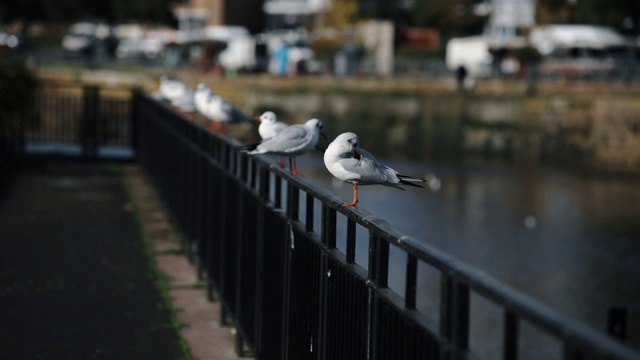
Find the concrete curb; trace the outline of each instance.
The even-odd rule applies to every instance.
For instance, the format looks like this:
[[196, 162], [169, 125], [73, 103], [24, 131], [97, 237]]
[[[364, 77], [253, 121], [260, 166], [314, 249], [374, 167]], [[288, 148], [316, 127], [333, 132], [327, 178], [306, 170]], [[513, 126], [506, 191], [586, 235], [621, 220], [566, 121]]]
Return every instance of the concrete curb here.
[[207, 297], [206, 283], [198, 279], [196, 266], [188, 261], [187, 256], [183, 254], [179, 234], [172, 225], [162, 203], [151, 184], [137, 165], [123, 165], [123, 172], [131, 200], [130, 209], [136, 212], [143, 232], [147, 236], [155, 251], [155, 260], [160, 270], [168, 277], [169, 287], [169, 294], [177, 311], [176, 317], [179, 322], [184, 325], [179, 332], [186, 342], [194, 359], [199, 360], [223, 360], [240, 359], [234, 351], [235, 335], [235, 328], [221, 325], [221, 307], [219, 302], [210, 302]]

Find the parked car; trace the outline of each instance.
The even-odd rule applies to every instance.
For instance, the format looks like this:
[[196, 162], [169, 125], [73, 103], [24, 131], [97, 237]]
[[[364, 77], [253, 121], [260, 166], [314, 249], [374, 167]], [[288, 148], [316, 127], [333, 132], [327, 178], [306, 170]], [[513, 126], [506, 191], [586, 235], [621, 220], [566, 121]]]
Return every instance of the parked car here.
[[161, 39], [155, 38], [143, 38], [141, 39], [124, 39], [120, 41], [116, 50], [116, 57], [119, 59], [132, 59], [155, 60], [161, 55], [164, 49], [165, 45]]
[[110, 26], [106, 24], [98, 22], [80, 22], [74, 24], [69, 28], [62, 41], [62, 46], [64, 51], [64, 55], [68, 57], [77, 57], [83, 55], [92, 55], [96, 50], [96, 48], [99, 44], [113, 36], [112, 30]]

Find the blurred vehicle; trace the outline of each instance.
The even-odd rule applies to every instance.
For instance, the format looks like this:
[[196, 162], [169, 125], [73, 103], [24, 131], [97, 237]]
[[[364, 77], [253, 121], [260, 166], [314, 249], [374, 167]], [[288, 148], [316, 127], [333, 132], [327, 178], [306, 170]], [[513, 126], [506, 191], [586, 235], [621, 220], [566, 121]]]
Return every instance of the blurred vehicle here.
[[636, 58], [633, 51], [634, 45], [623, 36], [611, 28], [598, 26], [573, 24], [569, 25], [548, 25], [534, 28], [529, 35], [529, 40], [532, 45], [537, 48], [543, 58], [542, 72], [548, 72], [572, 74], [578, 75], [582, 74], [610, 72], [621, 66], [629, 66], [634, 65]]
[[133, 59], [154, 60], [158, 59], [164, 50], [165, 42], [158, 38], [135, 38], [133, 39], [124, 39], [119, 42], [115, 54], [117, 58], [122, 60], [127, 59]]
[[516, 60], [510, 54], [511, 52], [529, 46], [540, 54], [542, 62], [539, 71], [553, 73], [582, 74], [613, 71], [620, 66], [630, 66], [637, 62], [636, 57], [633, 52], [633, 44], [620, 34], [609, 28], [597, 26], [572, 24], [570, 25], [549, 25], [534, 27], [523, 42], [516, 45], [495, 47], [489, 41], [489, 37], [483, 35], [450, 39], [446, 46], [446, 65], [449, 70], [459, 73], [465, 73], [474, 77], [484, 77], [501, 73], [517, 72], [519, 67]]
[[447, 68], [451, 71], [464, 74], [473, 77], [485, 77], [491, 75], [493, 60], [493, 56], [490, 51], [487, 38], [483, 36], [471, 36], [469, 37], [453, 38], [447, 42], [445, 61]]
[[4, 28], [0, 28], [0, 47], [3, 48], [5, 47], [11, 50], [15, 50], [19, 47], [21, 43], [20, 38], [16, 35], [11, 33], [5, 29]]
[[80, 22], [72, 25], [68, 30], [62, 40], [62, 45], [65, 57], [77, 57], [83, 55], [91, 55], [96, 51], [96, 47], [102, 42], [113, 36], [111, 27], [105, 23], [95, 22]]

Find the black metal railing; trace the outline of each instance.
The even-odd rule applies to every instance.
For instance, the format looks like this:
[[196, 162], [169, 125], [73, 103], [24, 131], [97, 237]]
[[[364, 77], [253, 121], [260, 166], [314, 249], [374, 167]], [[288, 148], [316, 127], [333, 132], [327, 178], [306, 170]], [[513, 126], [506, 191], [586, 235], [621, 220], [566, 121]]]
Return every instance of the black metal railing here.
[[[239, 150], [240, 142], [209, 132], [141, 92], [134, 94], [134, 117], [140, 122], [139, 153], [140, 164], [154, 182], [183, 235], [190, 255], [205, 275], [211, 290], [220, 300], [225, 321], [233, 322], [238, 331], [237, 351], [242, 354], [247, 348], [258, 359], [441, 359], [478, 358], [473, 348], [489, 333], [496, 334], [490, 342], [498, 344], [496, 354], [505, 359], [530, 358], [526, 338], [533, 328], [558, 346], [557, 357], [569, 359], [638, 359], [638, 354], [612, 338], [565, 317], [439, 250], [402, 234], [390, 224], [363, 210], [342, 207], [342, 200], [302, 178], [292, 176], [262, 156], [250, 157]], [[498, 321], [479, 332], [472, 331], [477, 303], [489, 302], [499, 312]], [[431, 298], [436, 305], [428, 312], [422, 304], [424, 298]], [[402, 284], [403, 291], [390, 290], [390, 283]], [[424, 291], [423, 282], [430, 282], [432, 290]], [[401, 267], [399, 277], [391, 266]], [[399, 265], [389, 265], [399, 257]]]
[[100, 158], [135, 159], [135, 138], [136, 124], [131, 117], [131, 89], [113, 88], [115, 89], [101, 88], [96, 85], [81, 85], [70, 83], [42, 83], [35, 95], [35, 108], [18, 119], [12, 119], [0, 127], [0, 139], [3, 146], [0, 150], [15, 155], [50, 155], [77, 156], [91, 159]]

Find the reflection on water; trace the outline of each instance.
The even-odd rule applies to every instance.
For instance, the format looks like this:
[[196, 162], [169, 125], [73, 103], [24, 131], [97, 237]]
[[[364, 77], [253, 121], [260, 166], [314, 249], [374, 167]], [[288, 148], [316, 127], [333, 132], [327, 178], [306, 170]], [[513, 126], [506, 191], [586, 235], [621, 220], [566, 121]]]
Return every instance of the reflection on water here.
[[[477, 164], [453, 165], [386, 161], [387, 164], [403, 173], [420, 176], [435, 174], [442, 182], [438, 192], [411, 188], [406, 191], [380, 186], [361, 186], [359, 207], [387, 220], [403, 232], [447, 252], [563, 313], [602, 331], [606, 331], [608, 310], [614, 306], [628, 309], [628, 328], [629, 344], [640, 349], [640, 199], [640, 181], [636, 179], [592, 177], [534, 165]], [[351, 186], [334, 180], [324, 168], [320, 155], [308, 155], [298, 161], [300, 168], [308, 180], [330, 189], [347, 202], [352, 198]], [[425, 269], [421, 274], [421, 310], [434, 315], [437, 322], [438, 276]], [[501, 325], [502, 315], [492, 313], [482, 299], [472, 298], [472, 307], [482, 309], [483, 318], [472, 319], [472, 329], [482, 333], [494, 322]], [[392, 266], [390, 279], [402, 278], [404, 264], [401, 252], [391, 251], [399, 266]], [[359, 264], [366, 266], [367, 236], [358, 231]], [[490, 358], [500, 356], [500, 345], [495, 343], [476, 346]], [[392, 289], [402, 295], [404, 284], [391, 283]], [[541, 353], [531, 353], [524, 357], [534, 358]], [[522, 332], [535, 331], [524, 326]], [[530, 351], [541, 351], [537, 346]], [[494, 334], [500, 340], [503, 334]]]

